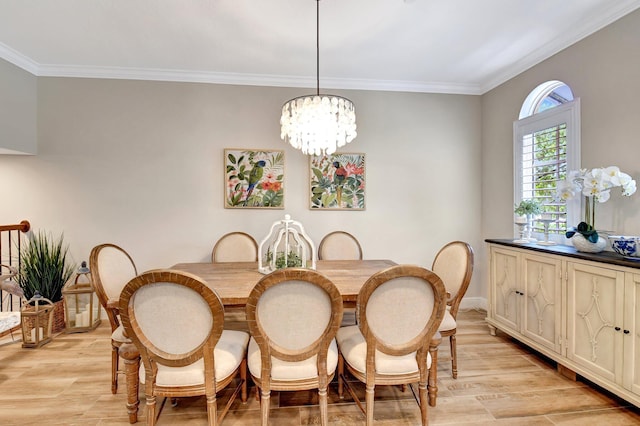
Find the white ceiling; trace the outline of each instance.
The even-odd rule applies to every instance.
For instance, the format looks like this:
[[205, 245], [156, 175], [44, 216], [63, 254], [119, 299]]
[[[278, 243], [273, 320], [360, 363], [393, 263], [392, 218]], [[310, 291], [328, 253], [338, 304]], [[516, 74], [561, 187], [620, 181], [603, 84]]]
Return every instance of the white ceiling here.
[[[119, 78], [298, 87], [315, 87], [316, 65], [316, 0], [0, 0], [0, 57], [38, 76], [65, 76]], [[640, 0], [321, 0], [320, 6], [320, 88], [482, 94], [606, 25], [640, 7]]]

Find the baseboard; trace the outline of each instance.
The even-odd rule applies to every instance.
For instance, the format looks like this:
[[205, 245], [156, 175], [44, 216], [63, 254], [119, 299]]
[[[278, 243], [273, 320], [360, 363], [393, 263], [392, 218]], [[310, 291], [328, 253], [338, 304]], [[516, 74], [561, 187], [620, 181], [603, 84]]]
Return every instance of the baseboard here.
[[464, 297], [460, 304], [460, 310], [482, 310], [486, 311], [488, 306], [487, 299], [480, 297]]

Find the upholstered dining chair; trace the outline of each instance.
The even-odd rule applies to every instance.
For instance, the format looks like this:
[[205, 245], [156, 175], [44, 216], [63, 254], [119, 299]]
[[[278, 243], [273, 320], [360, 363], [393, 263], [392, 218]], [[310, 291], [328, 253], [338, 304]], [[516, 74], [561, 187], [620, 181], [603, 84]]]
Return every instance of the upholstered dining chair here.
[[247, 322], [252, 336], [249, 345], [247, 360], [250, 373], [260, 392], [261, 422], [263, 426], [268, 424], [271, 391], [289, 391], [311, 389], [318, 389], [321, 424], [327, 425], [328, 419], [327, 395], [328, 385], [335, 373], [338, 357], [337, 346], [334, 338], [341, 322], [342, 314], [342, 298], [337, 288], [327, 277], [313, 270], [298, 268], [285, 268], [264, 276], [255, 286], [250, 294], [246, 307]]
[[[363, 256], [361, 245], [357, 239], [350, 233], [343, 231], [333, 231], [324, 236], [319, 245], [318, 252], [318, 260], [362, 260]], [[342, 326], [352, 325], [356, 324], [356, 319], [355, 306], [351, 305], [347, 305], [344, 310], [343, 317]]]
[[217, 241], [213, 248], [211, 257], [213, 263], [234, 262], [250, 262], [258, 260], [258, 246], [256, 240], [249, 234], [242, 232], [232, 232], [224, 235]]
[[357, 239], [350, 233], [343, 231], [333, 231], [323, 237], [319, 245], [318, 252], [318, 260], [362, 260], [363, 256], [361, 245]]
[[[375, 385], [401, 385], [418, 383], [422, 426], [428, 424], [428, 402], [427, 387], [430, 369], [437, 368], [429, 353], [429, 345], [443, 317], [446, 304], [446, 293], [442, 280], [434, 273], [416, 265], [396, 265], [372, 275], [361, 288], [357, 301], [358, 325], [340, 328], [336, 337], [340, 353], [338, 369], [339, 394], [342, 399], [345, 386], [365, 415], [367, 426], [373, 425]], [[366, 409], [363, 408], [355, 393], [345, 379], [344, 372], [345, 366], [354, 377], [365, 384]]]
[[460, 241], [454, 241], [443, 246], [437, 254], [432, 265], [432, 271], [436, 273], [442, 280], [448, 293], [447, 308], [445, 312], [443, 320], [439, 328], [439, 332], [443, 338], [449, 337], [452, 371], [452, 376], [455, 380], [458, 374], [457, 361], [457, 350], [456, 337], [457, 323], [456, 321], [460, 303], [467, 290], [471, 280], [474, 263], [474, 254], [472, 248], [468, 243]]
[[[123, 289], [120, 299], [120, 311], [124, 328], [138, 349], [142, 360], [140, 380], [145, 389], [148, 426], [154, 425], [163, 408], [156, 410], [156, 397], [183, 397], [205, 395], [209, 426], [217, 425], [222, 419], [240, 391], [243, 402], [247, 401], [246, 364], [246, 352], [249, 339], [248, 332], [224, 330], [224, 307], [218, 295], [197, 276], [176, 270], [149, 270], [133, 279]], [[216, 393], [231, 383], [239, 374], [240, 378], [235, 390], [223, 411], [218, 416]]]
[[112, 350], [112, 372], [111, 389], [113, 394], [117, 393], [118, 383], [118, 374], [124, 372], [119, 369], [119, 348], [124, 343], [131, 342], [124, 335], [124, 330], [121, 324], [118, 304], [121, 291], [130, 279], [134, 278], [137, 274], [136, 266], [130, 255], [122, 248], [114, 244], [106, 243], [94, 247], [90, 254], [90, 269], [93, 283], [98, 298], [108, 317], [112, 332], [111, 338]]

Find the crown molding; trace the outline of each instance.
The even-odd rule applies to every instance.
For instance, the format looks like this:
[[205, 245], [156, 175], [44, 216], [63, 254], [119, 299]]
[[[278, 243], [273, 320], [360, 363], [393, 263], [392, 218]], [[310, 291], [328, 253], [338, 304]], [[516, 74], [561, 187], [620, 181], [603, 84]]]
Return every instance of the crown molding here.
[[38, 74], [39, 65], [37, 63], [26, 56], [16, 51], [3, 43], [0, 42], [0, 58], [5, 60], [20, 68], [24, 69], [32, 74], [37, 76]]
[[[173, 70], [130, 68], [41, 65], [38, 69], [37, 75], [41, 77], [65, 77], [88, 78], [121, 79], [157, 81], [208, 83], [217, 84], [258, 86], [316, 88], [316, 80], [312, 78], [283, 75], [269, 75], [232, 73], [198, 72], [183, 70]], [[321, 89], [334, 89], [436, 93], [460, 94], [477, 95], [481, 94], [479, 86], [444, 82], [429, 83], [409, 81], [323, 78], [321, 82]]]

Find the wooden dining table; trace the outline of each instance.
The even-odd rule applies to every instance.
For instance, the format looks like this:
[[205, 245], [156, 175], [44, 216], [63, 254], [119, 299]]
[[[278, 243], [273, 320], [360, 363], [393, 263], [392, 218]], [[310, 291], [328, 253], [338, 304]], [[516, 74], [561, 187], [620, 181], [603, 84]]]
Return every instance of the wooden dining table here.
[[[181, 263], [175, 264], [170, 268], [196, 275], [206, 282], [209, 287], [215, 290], [225, 307], [246, 305], [250, 293], [254, 286], [264, 275], [258, 271], [258, 262], [237, 262], [215, 263], [207, 262], [205, 263]], [[397, 264], [390, 260], [317, 260], [316, 271], [326, 276], [335, 284], [343, 298], [344, 305], [355, 306], [360, 289], [369, 277], [375, 273]]]
[[[173, 265], [172, 269], [193, 274], [199, 277], [211, 288], [215, 290], [225, 307], [241, 307], [245, 306], [251, 291], [256, 283], [265, 275], [258, 271], [258, 262], [229, 262], [221, 263], [199, 262], [197, 263], [180, 263]], [[336, 286], [342, 296], [344, 305], [351, 308], [356, 305], [358, 293], [369, 277], [378, 272], [397, 264], [391, 260], [317, 260], [315, 269], [329, 278]], [[138, 371], [140, 359], [138, 351], [132, 343], [125, 343], [120, 348], [120, 355], [125, 359], [125, 370], [127, 377], [127, 407], [130, 423], [136, 423], [139, 402], [138, 395]], [[435, 406], [437, 394], [437, 368], [429, 368], [428, 389], [429, 405]], [[437, 349], [441, 339], [439, 333], [430, 342], [429, 352], [432, 359], [432, 365], [435, 367], [437, 362]]]

